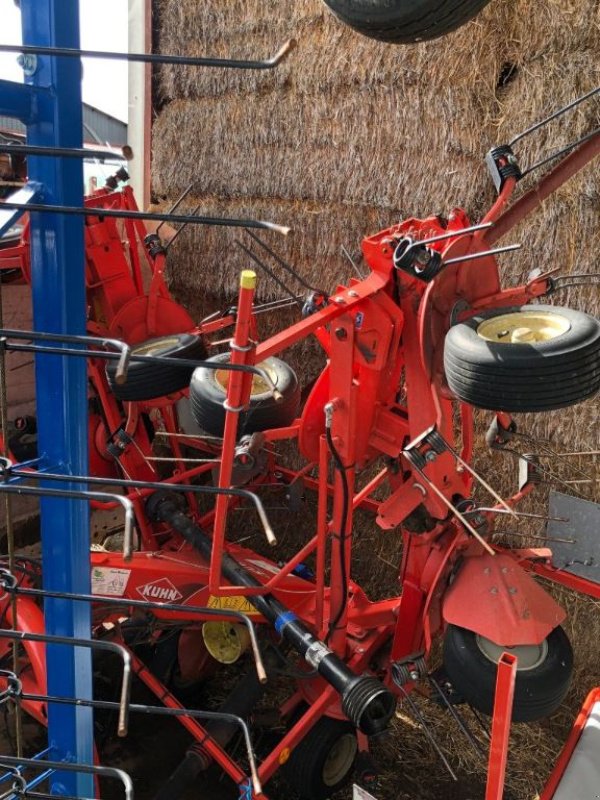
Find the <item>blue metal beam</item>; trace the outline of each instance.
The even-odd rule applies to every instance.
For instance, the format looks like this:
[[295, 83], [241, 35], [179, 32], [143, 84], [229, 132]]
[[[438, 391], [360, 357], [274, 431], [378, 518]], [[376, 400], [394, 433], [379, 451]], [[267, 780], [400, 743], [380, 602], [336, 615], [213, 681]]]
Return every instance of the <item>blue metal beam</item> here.
[[49, 99], [50, 94], [49, 89], [0, 79], [0, 115], [20, 120], [24, 124], [30, 124], [39, 119], [40, 107], [44, 105], [44, 101]]
[[[43, 187], [37, 183], [28, 182], [26, 185], [10, 196], [13, 202], [26, 204], [30, 202], [34, 203], [38, 201], [42, 198], [42, 191]], [[27, 210], [23, 208], [12, 209], [5, 208], [0, 204], [0, 237], [4, 235]], [[0, 98], [1, 96], [1, 86], [0, 88]]]
[[[35, 330], [65, 334], [85, 334], [85, 307], [83, 219], [75, 217], [31, 212], [32, 292]], [[87, 388], [86, 363], [81, 359], [37, 354], [36, 359], [36, 385], [39, 452], [44, 463], [59, 465], [62, 473], [83, 475], [87, 473]], [[38, 58], [26, 80], [29, 86], [46, 90], [36, 95], [36, 118], [28, 122], [28, 143], [38, 146], [82, 148], [81, 73], [79, 62], [45, 55]], [[43, 573], [45, 589], [89, 594], [89, 510], [87, 504], [69, 499], [45, 498], [41, 501]], [[21, 0], [23, 44], [79, 48], [79, 0]], [[48, 711], [48, 737], [57, 761], [65, 760], [93, 764], [92, 710], [50, 703]], [[83, 174], [80, 160], [33, 155], [27, 160], [30, 179], [43, 183], [46, 202], [77, 207], [83, 205]], [[91, 699], [91, 654], [85, 650], [47, 645], [48, 694]], [[53, 635], [90, 638], [90, 611], [87, 604], [47, 598], [45, 605], [46, 632]], [[52, 776], [52, 794], [94, 797], [93, 776], [64, 771]], [[73, 490], [86, 488], [80, 485], [72, 485]]]

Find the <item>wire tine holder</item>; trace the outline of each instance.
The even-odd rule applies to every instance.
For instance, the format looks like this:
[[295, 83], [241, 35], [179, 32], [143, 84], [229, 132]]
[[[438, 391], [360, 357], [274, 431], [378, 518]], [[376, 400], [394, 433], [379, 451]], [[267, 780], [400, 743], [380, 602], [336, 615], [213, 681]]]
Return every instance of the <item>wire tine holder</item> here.
[[[218, 363], [212, 361], [172, 358], [165, 356], [151, 356], [132, 354], [130, 346], [119, 340], [88, 336], [67, 336], [44, 332], [7, 329], [0, 329], [0, 346], [8, 351], [42, 353], [65, 356], [102, 359], [117, 362], [116, 378], [118, 383], [125, 383], [127, 376], [127, 370], [130, 362], [144, 362], [183, 368], [191, 368], [202, 367], [206, 369], [245, 372], [258, 376], [265, 381], [274, 397], [278, 397], [278, 391], [268, 371], [260, 367], [242, 364]], [[70, 344], [83, 346], [74, 348], [53, 346]], [[105, 347], [111, 347], [119, 353], [107, 351]], [[102, 349], [90, 349], [95, 345]], [[32, 344], [39, 341], [43, 344]], [[90, 345], [87, 349], [84, 345]], [[13, 339], [17, 342], [8, 341]]]
[[[13, 595], [43, 598], [49, 597], [57, 599], [94, 603], [99, 605], [122, 609], [160, 610], [164, 611], [166, 607], [164, 603], [152, 601], [123, 598], [106, 597], [95, 594], [78, 594], [25, 587], [20, 585], [16, 577], [9, 570], [0, 568], [0, 586], [4, 591]], [[168, 609], [174, 612], [184, 612], [188, 614], [196, 614], [201, 617], [205, 617], [221, 619], [233, 619], [246, 627], [249, 635], [257, 673], [259, 680], [263, 684], [267, 682], [267, 675], [259, 645], [255, 626], [251, 618], [242, 612], [230, 610], [225, 612], [219, 609], [191, 605], [175, 604], [169, 604]]]
[[428, 464], [444, 453], [450, 453], [458, 465], [470, 473], [510, 514], [514, 515], [513, 511], [494, 489], [463, 459], [445, 439], [434, 425], [412, 441], [407, 446], [402, 452], [405, 458], [427, 486], [427, 490], [433, 492], [451, 512], [481, 545], [487, 550], [490, 555], [495, 555], [495, 551], [481, 535], [471, 524], [467, 518], [446, 496], [427, 475], [425, 471]]
[[[0, 639], [7, 639], [18, 642], [27, 641], [86, 648], [93, 650], [103, 650], [117, 653], [123, 661], [123, 674], [122, 678], [119, 703], [114, 704], [119, 714], [117, 732], [119, 737], [127, 736], [132, 674], [131, 661], [131, 655], [127, 648], [119, 644], [112, 642], [58, 636], [19, 631], [0, 629]], [[14, 676], [19, 685], [13, 680], [9, 699], [18, 700], [35, 700], [51, 702], [55, 699], [48, 695], [32, 695], [23, 693], [19, 680]], [[86, 701], [74, 698], [73, 703], [77, 705], [84, 705]], [[6, 677], [7, 682], [11, 681], [14, 673], [9, 673]], [[88, 701], [92, 704], [96, 701]]]
[[3, 791], [0, 795], [0, 800], [7, 800], [16, 797], [27, 797], [26, 793], [28, 788], [28, 784], [26, 779], [21, 773], [18, 767], [3, 764], [0, 759], [0, 768], [8, 771], [4, 775], [0, 776], [0, 782], [4, 782], [12, 778], [12, 785], [8, 791]]
[[418, 723], [426, 736], [438, 757], [451, 777], [454, 782], [458, 781], [457, 776], [447, 758], [431, 729], [430, 725], [409, 692], [401, 685], [396, 684], [402, 696], [402, 698], [407, 704], [413, 717]]
[[470, 730], [466, 722], [460, 713], [450, 701], [447, 695], [435, 677], [429, 672], [426, 678], [432, 689], [450, 714], [469, 743], [478, 756], [485, 758], [485, 753], [480, 743]]
[[208, 67], [253, 70], [265, 70], [272, 69], [279, 65], [295, 47], [296, 43], [293, 38], [285, 42], [275, 55], [269, 58], [260, 60], [245, 60], [184, 56], [164, 54], [138, 53], [129, 53], [106, 51], [99, 51], [76, 48], [36, 46], [5, 44], [0, 44], [0, 52], [15, 52], [36, 58], [38, 55], [77, 58], [93, 58], [152, 64], [160, 64], [180, 66]]
[[[258, 795], [262, 794], [262, 788], [258, 773], [255, 754], [248, 726], [242, 718], [236, 715], [223, 712], [216, 712], [180, 707], [173, 708], [129, 703], [127, 707], [127, 712], [139, 713], [177, 718], [187, 717], [211, 721], [233, 723], [241, 729], [249, 764], [254, 791]], [[29, 694], [22, 693], [21, 700], [43, 701], [52, 703], [112, 711], [120, 710], [120, 704], [111, 701], [88, 700], [79, 698]], [[206, 733], [206, 737], [210, 739], [210, 734]]]
[[[158, 482], [128, 480], [79, 475], [68, 475], [44, 471], [37, 473], [27, 469], [21, 469], [17, 466], [5, 471], [5, 476], [29, 479], [37, 477], [39, 480], [74, 483], [79, 483], [104, 486], [130, 488], [136, 490], [164, 490], [166, 484]], [[221, 495], [242, 498], [251, 502], [254, 506], [268, 541], [277, 539], [261, 499], [257, 494], [248, 490], [232, 487], [216, 487], [184, 483], [168, 483], [169, 490], [186, 493], [208, 494], [217, 496]], [[25, 487], [20, 486], [6, 490], [17, 494], [24, 491]], [[118, 495], [109, 494], [109, 500], [117, 502]], [[89, 493], [82, 492], [82, 499], [89, 499]], [[52, 497], [58, 490], [44, 489], [43, 492], [53, 492]], [[41, 494], [41, 490], [36, 489], [37, 494]], [[0, 484], [1, 489], [6, 484]]]
[[[29, 487], [18, 484], [9, 484], [4, 482], [0, 484], [0, 493], [5, 493], [23, 496], [65, 498], [90, 501], [115, 502], [123, 507], [125, 518], [123, 541], [123, 557], [125, 561], [130, 561], [133, 554], [133, 529], [135, 517], [133, 504], [130, 499], [121, 495], [104, 492], [98, 492], [82, 490], [62, 489], [55, 489], [44, 487]], [[25, 479], [34, 480], [44, 480], [45, 474], [27, 471]], [[10, 467], [6, 468], [7, 459], [1, 458], [2, 466], [2, 471], [5, 476], [10, 473]]]
[[[63, 772], [71, 772], [87, 774], [116, 779], [120, 781], [123, 785], [126, 800], [134, 800], [134, 789], [132, 780], [129, 774], [123, 770], [106, 766], [81, 764], [64, 761], [55, 761], [43, 759], [27, 758], [19, 758], [1, 755], [0, 760], [0, 767], [10, 770], [10, 774], [15, 774], [11, 771], [15, 769], [18, 775], [23, 768], [34, 769], [39, 769]], [[24, 798], [31, 797], [44, 798], [57, 796], [43, 793], [31, 793], [29, 789], [40, 781], [29, 780], [23, 789], [16, 789], [16, 796]], [[91, 800], [88, 798], [66, 798], [63, 800]]]

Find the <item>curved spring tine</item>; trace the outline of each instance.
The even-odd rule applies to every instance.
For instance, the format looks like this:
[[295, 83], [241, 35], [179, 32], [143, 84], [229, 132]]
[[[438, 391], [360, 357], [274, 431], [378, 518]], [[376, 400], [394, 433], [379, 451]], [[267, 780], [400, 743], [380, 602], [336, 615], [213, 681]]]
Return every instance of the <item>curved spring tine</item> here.
[[[5, 763], [6, 759], [3, 757], [0, 758], [0, 769], [4, 769], [12, 776], [13, 780], [12, 786], [8, 791], [4, 792], [0, 795], [0, 800], [7, 800], [16, 794], [20, 797], [24, 797], [27, 790], [27, 781], [20, 771], [18, 767]], [[3, 776], [3, 778], [9, 776]]]
[[126, 800], [134, 800], [134, 789], [132, 780], [128, 773], [123, 770], [111, 767], [82, 764], [78, 764], [70, 762], [42, 760], [2, 756], [0, 763], [16, 767], [25, 766], [35, 768], [53, 769], [57, 771], [64, 771], [97, 775], [115, 778], [121, 781], [124, 787]]
[[[102, 492], [53, 489], [42, 487], [27, 487], [14, 484], [0, 483], [0, 493], [35, 496], [62, 497], [84, 500], [94, 500], [116, 502], [124, 507], [125, 517], [123, 555], [125, 561], [131, 560], [133, 552], [133, 539], [134, 509], [132, 501], [128, 497]], [[42, 473], [25, 472], [24, 477], [33, 479], [42, 480], [47, 476]], [[76, 482], [69, 476], [64, 476], [71, 482]]]
[[[82, 647], [90, 649], [107, 650], [118, 653], [123, 661], [123, 672], [119, 704], [114, 704], [119, 708], [118, 734], [121, 738], [127, 735], [129, 704], [132, 677], [131, 660], [130, 653], [121, 645], [111, 642], [33, 633], [21, 631], [14, 631], [2, 629], [0, 633], [0, 638], [6, 638], [16, 641], [30, 641], [69, 646]], [[81, 704], [81, 700], [73, 699], [74, 703]]]
[[[173, 708], [162, 706], [153, 706], [137, 704], [129, 704], [130, 711], [136, 713], [154, 714], [162, 716], [183, 717], [232, 722], [241, 728], [254, 789], [256, 796], [263, 793], [256, 762], [256, 758], [247, 723], [239, 716], [224, 712], [203, 711], [199, 709]], [[110, 701], [100, 701], [77, 699], [69, 697], [54, 697], [42, 695], [24, 694], [23, 699], [34, 701], [47, 700], [58, 704], [73, 705], [110, 710], [118, 708], [118, 704]], [[40, 764], [48, 765], [50, 762], [34, 762]]]
[[[555, 458], [561, 459], [565, 457], [556, 451], [544, 440], [534, 437], [529, 434], [515, 431], [513, 435], [517, 438], [527, 441], [533, 444], [541, 451], [539, 455], [544, 455]], [[576, 466], [571, 465], [570, 469], [584, 478], [592, 480], [593, 476]]]
[[[161, 356], [128, 355], [123, 351], [130, 347], [120, 340], [98, 337], [51, 334], [46, 332], [26, 331], [1, 328], [0, 333], [0, 343], [5, 349], [22, 352], [39, 352], [67, 356], [86, 357], [115, 360], [120, 364], [124, 362], [126, 367], [130, 361], [150, 363], [186, 368], [202, 367], [208, 369], [244, 372], [257, 375], [263, 379], [276, 399], [279, 397], [279, 392], [268, 371], [258, 366], [242, 365], [201, 360], [183, 359]], [[32, 344], [7, 344], [6, 339], [31, 342], [36, 340], [61, 344], [95, 344], [101, 346], [111, 346], [120, 352], [118, 354], [99, 350], [48, 347]]]
[[12, 698], [19, 697], [22, 693], [22, 682], [14, 672], [7, 670], [0, 670], [0, 678], [7, 681], [7, 688], [0, 692], [0, 706]]
[[[59, 599], [96, 603], [100, 605], [122, 608], [162, 609], [167, 608], [173, 611], [202, 614], [203, 616], [223, 618], [224, 614], [222, 610], [189, 605], [169, 604], [144, 600], [134, 600], [126, 598], [108, 598], [97, 595], [75, 594], [23, 587], [19, 587], [16, 577], [8, 570], [0, 568], [0, 585], [5, 591], [26, 596], [41, 597], [53, 597]], [[267, 675], [259, 645], [254, 624], [248, 615], [235, 611], [228, 611], [226, 616], [236, 620], [247, 628], [249, 635], [259, 681], [263, 684], [267, 682]]]
[[[13, 476], [41, 480], [76, 483], [86, 483], [92, 485], [118, 486], [126, 488], [164, 490], [166, 484], [158, 482], [127, 480], [108, 478], [99, 478], [92, 476], [83, 476], [65, 475], [54, 473], [36, 473], [15, 468], [10, 471]], [[168, 488], [173, 491], [190, 492], [201, 494], [227, 495], [246, 499], [253, 503], [255, 507], [268, 541], [272, 541], [276, 538], [262, 502], [258, 495], [248, 490], [233, 487], [227, 488], [203, 486], [192, 484], [185, 484], [169, 483]], [[39, 490], [35, 489], [28, 492], [24, 491], [26, 487], [15, 486], [0, 483], [0, 491], [6, 490], [15, 493], [21, 491], [25, 493], [60, 492], [59, 497], [65, 494], [57, 490]], [[82, 499], [88, 498], [92, 493], [82, 492]], [[115, 501], [118, 495], [109, 495], [111, 501]], [[75, 496], [75, 492], [71, 492], [70, 496]]]

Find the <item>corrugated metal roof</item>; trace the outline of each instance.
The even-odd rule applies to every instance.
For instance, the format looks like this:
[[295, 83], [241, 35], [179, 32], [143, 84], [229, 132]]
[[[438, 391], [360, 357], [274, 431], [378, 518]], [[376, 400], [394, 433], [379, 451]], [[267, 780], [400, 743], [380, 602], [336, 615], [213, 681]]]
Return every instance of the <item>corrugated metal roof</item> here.
[[[113, 146], [121, 146], [127, 143], [127, 124], [95, 108], [83, 103], [83, 119], [84, 125], [83, 136], [84, 142], [98, 144], [100, 140], [103, 144], [108, 143]], [[0, 129], [20, 134], [25, 134], [25, 126], [18, 121], [8, 117], [0, 116]]]

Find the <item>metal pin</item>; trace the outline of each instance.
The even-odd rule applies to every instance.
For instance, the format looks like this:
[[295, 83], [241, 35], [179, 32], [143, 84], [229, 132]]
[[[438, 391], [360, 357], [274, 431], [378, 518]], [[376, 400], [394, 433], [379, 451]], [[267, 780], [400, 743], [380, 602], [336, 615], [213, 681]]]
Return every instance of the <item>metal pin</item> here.
[[193, 57], [162, 54], [133, 53], [87, 50], [73, 48], [0, 44], [0, 52], [15, 52], [28, 55], [40, 55], [82, 58], [95, 58], [107, 60], [121, 60], [133, 62], [187, 66], [257, 70], [271, 69], [281, 63], [284, 58], [289, 54], [296, 44], [295, 39], [290, 39], [281, 47], [273, 57], [261, 60], [245, 60], [199, 57]]
[[445, 448], [453, 455], [457, 462], [467, 470], [501, 505], [505, 511], [516, 519], [518, 515], [498, 493], [472, 468], [470, 464], [463, 459], [458, 452], [454, 450], [441, 434], [436, 430], [433, 434], [444, 444]]
[[[60, 645], [79, 647], [90, 649], [107, 650], [119, 654], [123, 662], [123, 671], [119, 704], [115, 704], [119, 708], [118, 727], [118, 734], [121, 738], [127, 735], [128, 724], [129, 704], [132, 677], [131, 664], [131, 657], [129, 651], [123, 646], [113, 642], [67, 637], [1, 629], [0, 638], [5, 638], [15, 641], [29, 641], [49, 643]], [[77, 699], [72, 701], [77, 704]]]
[[416, 470], [427, 485], [471, 534], [486, 550], [490, 555], [495, 556], [495, 551], [481, 535], [468, 521], [458, 509], [447, 499], [443, 493], [414, 462], [411, 452], [404, 450], [403, 454], [410, 464]]
[[449, 762], [434, 736], [431, 732], [425, 718], [416, 704], [410, 695], [403, 686], [398, 686], [399, 691], [401, 692], [408, 704], [414, 716], [422, 727], [423, 731], [450, 775], [455, 782], [458, 779]]
[[[26, 766], [31, 768], [46, 769], [96, 775], [117, 778], [122, 782], [125, 792], [125, 800], [134, 800], [134, 790], [133, 783], [129, 774], [120, 769], [109, 767], [78, 764], [67, 761], [54, 761], [17, 757], [1, 756], [0, 763], [19, 768]], [[116, 702], [111, 705], [117, 707]], [[42, 700], [47, 699], [43, 695]]]
[[416, 246], [427, 245], [453, 238], [460, 237], [475, 232], [493, 227], [494, 223], [492, 221], [487, 223], [482, 223], [455, 231], [451, 231], [447, 233], [423, 240], [418, 240], [414, 241], [412, 247]]
[[[0, 585], [5, 591], [15, 595], [20, 595], [35, 597], [50, 597], [75, 601], [87, 602], [120, 608], [124, 605], [130, 608], [165, 610], [165, 603], [141, 600], [105, 597], [98, 595], [77, 594], [29, 588], [19, 586], [16, 577], [5, 569], [0, 568]], [[236, 611], [227, 611], [227, 616], [235, 619], [247, 628], [255, 661], [258, 679], [262, 683], [266, 683], [267, 676], [259, 646], [254, 623], [247, 615]], [[176, 604], [168, 604], [168, 608], [175, 612], [195, 613], [203, 616], [222, 618], [224, 612], [213, 608]]]
[[485, 257], [497, 255], [502, 253], [514, 251], [519, 249], [523, 246], [520, 243], [506, 246], [485, 251], [469, 254], [443, 261], [445, 266], [462, 262], [480, 259]]

